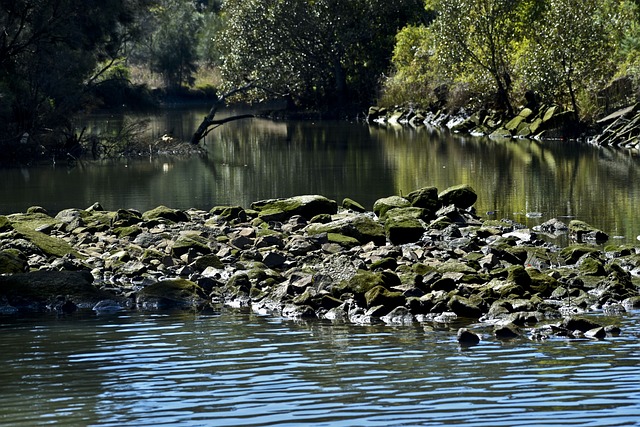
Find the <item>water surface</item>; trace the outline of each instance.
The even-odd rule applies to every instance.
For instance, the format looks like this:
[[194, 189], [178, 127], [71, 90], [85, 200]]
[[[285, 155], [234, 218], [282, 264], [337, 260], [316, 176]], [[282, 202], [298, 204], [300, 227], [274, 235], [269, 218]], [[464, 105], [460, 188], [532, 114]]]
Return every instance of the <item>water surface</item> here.
[[[227, 124], [213, 131], [205, 141], [208, 154], [205, 158], [181, 159], [143, 155], [139, 158], [95, 163], [84, 162], [70, 168], [52, 164], [44, 167], [0, 170], [0, 214], [22, 211], [33, 205], [40, 205], [53, 213], [68, 207], [85, 208], [98, 201], [107, 209], [134, 208], [143, 211], [162, 204], [179, 209], [197, 208], [208, 209], [216, 205], [231, 204], [247, 207], [252, 201], [305, 194], [321, 194], [341, 202], [344, 197], [351, 197], [370, 209], [376, 199], [396, 194], [401, 195], [425, 186], [435, 186], [440, 189], [463, 183], [471, 184], [479, 196], [476, 206], [478, 213], [487, 218], [509, 218], [531, 226], [556, 216], [562, 219], [578, 218], [632, 243], [640, 233], [640, 215], [636, 214], [640, 201], [640, 160], [634, 152], [592, 146], [566, 141], [493, 140], [486, 138], [461, 137], [424, 128], [384, 128], [358, 123], [334, 122], [277, 122], [257, 118]], [[188, 139], [206, 110], [171, 110], [150, 118], [149, 133], [155, 138], [167, 133]], [[105, 132], [122, 125], [122, 116], [93, 118], [88, 131]]]
[[[501, 344], [486, 331], [480, 345], [465, 349], [458, 347], [454, 333], [459, 325], [358, 326], [320, 321], [296, 322], [225, 308], [207, 314], [177, 313], [166, 314], [126, 313], [105, 317], [82, 313], [64, 317], [49, 316], [0, 318], [0, 425], [131, 426], [433, 426], [440, 425], [497, 426], [640, 426], [640, 314], [635, 312], [610, 320], [621, 325], [624, 334], [601, 341], [552, 339], [541, 343], [523, 339]], [[278, 122], [256, 119], [225, 125], [209, 135], [206, 142], [208, 155], [202, 158], [148, 157], [66, 166], [52, 163], [44, 167], [0, 170], [0, 215], [21, 211], [38, 204], [53, 213], [69, 207], [85, 208], [98, 201], [108, 210], [131, 207], [142, 211], [161, 205], [184, 209], [229, 204], [245, 206], [256, 200], [305, 194], [321, 194], [339, 201], [348, 196], [370, 208], [376, 199], [432, 185], [441, 188], [469, 182], [478, 193], [477, 212], [485, 218], [510, 218], [530, 226], [554, 217], [582, 219], [619, 238], [616, 242], [635, 242], [640, 230], [639, 160], [634, 153], [559, 141], [546, 142], [458, 137], [428, 129], [388, 128], [341, 122]], [[175, 111], [151, 118], [149, 132], [155, 138], [167, 133], [187, 139], [206, 111], [202, 110]], [[112, 132], [122, 125], [123, 117], [96, 117], [89, 127], [95, 132]]]
[[0, 380], [0, 424], [16, 426], [48, 425], [129, 426], [422, 426], [451, 425], [482, 426], [633, 426], [640, 420], [640, 374], [637, 368], [640, 352], [638, 312], [618, 319], [624, 334], [603, 341], [554, 339], [546, 342], [534, 342], [524, 339], [501, 343], [486, 333], [478, 346], [461, 349], [455, 339], [455, 325], [359, 326], [318, 321], [297, 322], [261, 316], [223, 307], [216, 313], [159, 315], [132, 313], [105, 318], [87, 315], [42, 319], [2, 319], [0, 323], [2, 346]]

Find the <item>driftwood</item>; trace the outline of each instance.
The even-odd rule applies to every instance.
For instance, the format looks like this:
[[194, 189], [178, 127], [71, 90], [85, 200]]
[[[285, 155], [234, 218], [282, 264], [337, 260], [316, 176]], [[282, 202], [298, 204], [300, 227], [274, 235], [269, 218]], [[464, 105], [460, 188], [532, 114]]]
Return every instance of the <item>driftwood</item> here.
[[602, 126], [603, 128], [599, 135], [592, 139], [591, 142], [597, 145], [606, 146], [612, 146], [626, 148], [637, 148], [640, 144], [640, 103], [635, 105], [619, 110], [598, 121], [598, 125]]
[[224, 104], [226, 99], [238, 93], [245, 92], [255, 87], [253, 81], [244, 86], [233, 89], [219, 97], [215, 102], [209, 112], [204, 118], [191, 139], [192, 144], [197, 144], [210, 132], [214, 129], [226, 123], [237, 120], [254, 117], [254, 114], [247, 114], [237, 115], [217, 120], [215, 118], [218, 108]]

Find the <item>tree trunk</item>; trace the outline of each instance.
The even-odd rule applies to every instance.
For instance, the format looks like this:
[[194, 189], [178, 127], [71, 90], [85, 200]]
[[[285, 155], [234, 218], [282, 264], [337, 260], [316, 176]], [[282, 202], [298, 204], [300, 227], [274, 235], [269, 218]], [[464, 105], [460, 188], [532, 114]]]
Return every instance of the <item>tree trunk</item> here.
[[246, 118], [255, 117], [251, 114], [246, 114], [234, 116], [219, 120], [215, 120], [215, 116], [219, 107], [224, 105], [226, 99], [231, 96], [237, 93], [244, 92], [254, 87], [253, 81], [251, 83], [239, 88], [235, 88], [219, 97], [214, 103], [209, 112], [205, 117], [193, 135], [190, 142], [196, 146], [212, 129], [225, 123]]

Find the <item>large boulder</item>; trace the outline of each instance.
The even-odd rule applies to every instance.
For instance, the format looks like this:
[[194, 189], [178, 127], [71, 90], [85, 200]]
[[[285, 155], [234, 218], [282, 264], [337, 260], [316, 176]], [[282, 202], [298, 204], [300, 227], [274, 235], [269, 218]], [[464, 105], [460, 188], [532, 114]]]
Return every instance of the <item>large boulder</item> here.
[[138, 293], [136, 301], [138, 306], [143, 309], [150, 310], [194, 309], [202, 306], [205, 302], [206, 295], [203, 289], [195, 283], [185, 279], [168, 279], [155, 283], [144, 288]]
[[423, 208], [395, 208], [386, 212], [386, 218], [384, 226], [386, 235], [392, 244], [398, 245], [417, 242], [425, 231], [426, 225], [422, 219], [426, 213]]
[[243, 207], [237, 206], [216, 206], [210, 210], [210, 213], [217, 216], [224, 221], [232, 221], [236, 220], [240, 222], [243, 222], [247, 220], [247, 216], [246, 212]]
[[66, 241], [60, 238], [50, 236], [39, 230], [49, 230], [53, 227], [61, 223], [57, 220], [43, 213], [32, 213], [30, 214], [15, 214], [8, 217], [13, 228], [17, 233], [16, 237], [25, 239], [37, 247], [40, 251], [46, 255], [56, 257], [72, 256], [78, 258], [84, 257]]
[[583, 221], [577, 220], [572, 220], [569, 224], [569, 229], [570, 237], [574, 239], [579, 242], [590, 241], [601, 243], [606, 242], [610, 237], [604, 232], [590, 225]]
[[458, 208], [462, 209], [466, 209], [472, 206], [477, 200], [477, 194], [470, 186], [466, 184], [450, 187], [439, 193], [438, 198], [442, 206], [454, 205]]
[[309, 220], [317, 215], [326, 214], [331, 215], [337, 213], [337, 204], [335, 201], [319, 195], [304, 195], [289, 198], [279, 199], [273, 199], [255, 202], [251, 204], [251, 208], [259, 213], [259, 218], [267, 222], [272, 221], [286, 221], [295, 215], [299, 215]]
[[173, 222], [185, 222], [190, 220], [189, 216], [184, 212], [180, 210], [172, 209], [161, 205], [142, 214], [142, 218], [146, 221], [157, 220], [162, 219], [167, 220]]
[[379, 246], [386, 243], [385, 231], [382, 225], [370, 217], [365, 215], [358, 214], [348, 216], [325, 224], [315, 223], [309, 225], [306, 229], [307, 234], [314, 235], [325, 233], [339, 234], [357, 239], [360, 244], [364, 244], [371, 242]]
[[28, 261], [25, 255], [20, 251], [16, 249], [8, 249], [0, 251], [0, 274], [12, 274], [26, 272], [28, 269]]
[[426, 187], [419, 189], [412, 192], [407, 195], [406, 199], [410, 202], [411, 206], [425, 209], [426, 216], [430, 218], [434, 216], [438, 208], [438, 191], [436, 187]]
[[83, 308], [90, 308], [103, 299], [116, 298], [112, 294], [99, 290], [93, 283], [93, 277], [89, 271], [35, 271], [28, 273], [24, 273], [7, 276], [0, 276], [0, 299], [6, 299], [10, 305], [22, 311], [43, 311], [50, 307], [60, 300], [68, 301], [78, 307]]
[[63, 223], [67, 231], [72, 231], [77, 228], [85, 226], [85, 222], [83, 216], [88, 216], [88, 213], [84, 212], [79, 209], [66, 209], [61, 211], [56, 215], [55, 219]]
[[411, 206], [409, 200], [399, 196], [391, 196], [376, 200], [374, 203], [373, 208], [374, 213], [381, 219], [384, 220], [386, 216], [386, 212], [392, 209], [397, 208], [403, 208]]

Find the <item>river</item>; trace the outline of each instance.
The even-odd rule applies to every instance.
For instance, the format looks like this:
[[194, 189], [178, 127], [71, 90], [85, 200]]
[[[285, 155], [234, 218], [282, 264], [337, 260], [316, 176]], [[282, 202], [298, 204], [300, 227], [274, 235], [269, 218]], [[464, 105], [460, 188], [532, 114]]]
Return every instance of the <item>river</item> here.
[[[323, 321], [292, 322], [223, 306], [206, 313], [148, 313], [126, 312], [106, 317], [82, 312], [65, 316], [52, 315], [0, 317], [0, 425], [131, 426], [423, 426], [448, 425], [487, 426], [640, 426], [640, 312], [634, 311], [606, 320], [621, 326], [622, 335], [601, 340], [552, 338], [546, 341], [523, 339], [502, 343], [478, 326], [484, 337], [479, 345], [461, 349], [454, 336], [459, 325], [428, 323], [397, 327], [378, 324], [361, 326]], [[614, 243], [636, 243], [640, 228], [639, 160], [634, 153], [559, 141], [495, 140], [459, 137], [429, 129], [389, 128], [342, 122], [277, 122], [253, 119], [225, 125], [208, 135], [206, 158], [148, 157], [63, 166], [52, 163], [38, 168], [0, 169], [0, 214], [10, 214], [38, 204], [53, 213], [68, 207], [87, 207], [97, 201], [111, 211], [122, 207], [146, 210], [161, 204], [176, 208], [210, 208], [221, 203], [247, 206], [254, 200], [303, 194], [321, 194], [339, 201], [348, 196], [370, 208], [377, 198], [406, 193], [424, 186], [445, 187], [469, 182], [480, 196], [475, 208], [483, 218], [510, 218], [531, 227], [553, 217], [582, 219], [610, 234]], [[148, 132], [155, 137], [168, 133], [178, 137], [189, 137], [205, 110], [174, 110], [152, 118]], [[90, 130], [106, 132], [123, 121], [119, 116], [102, 116], [89, 123]]]

